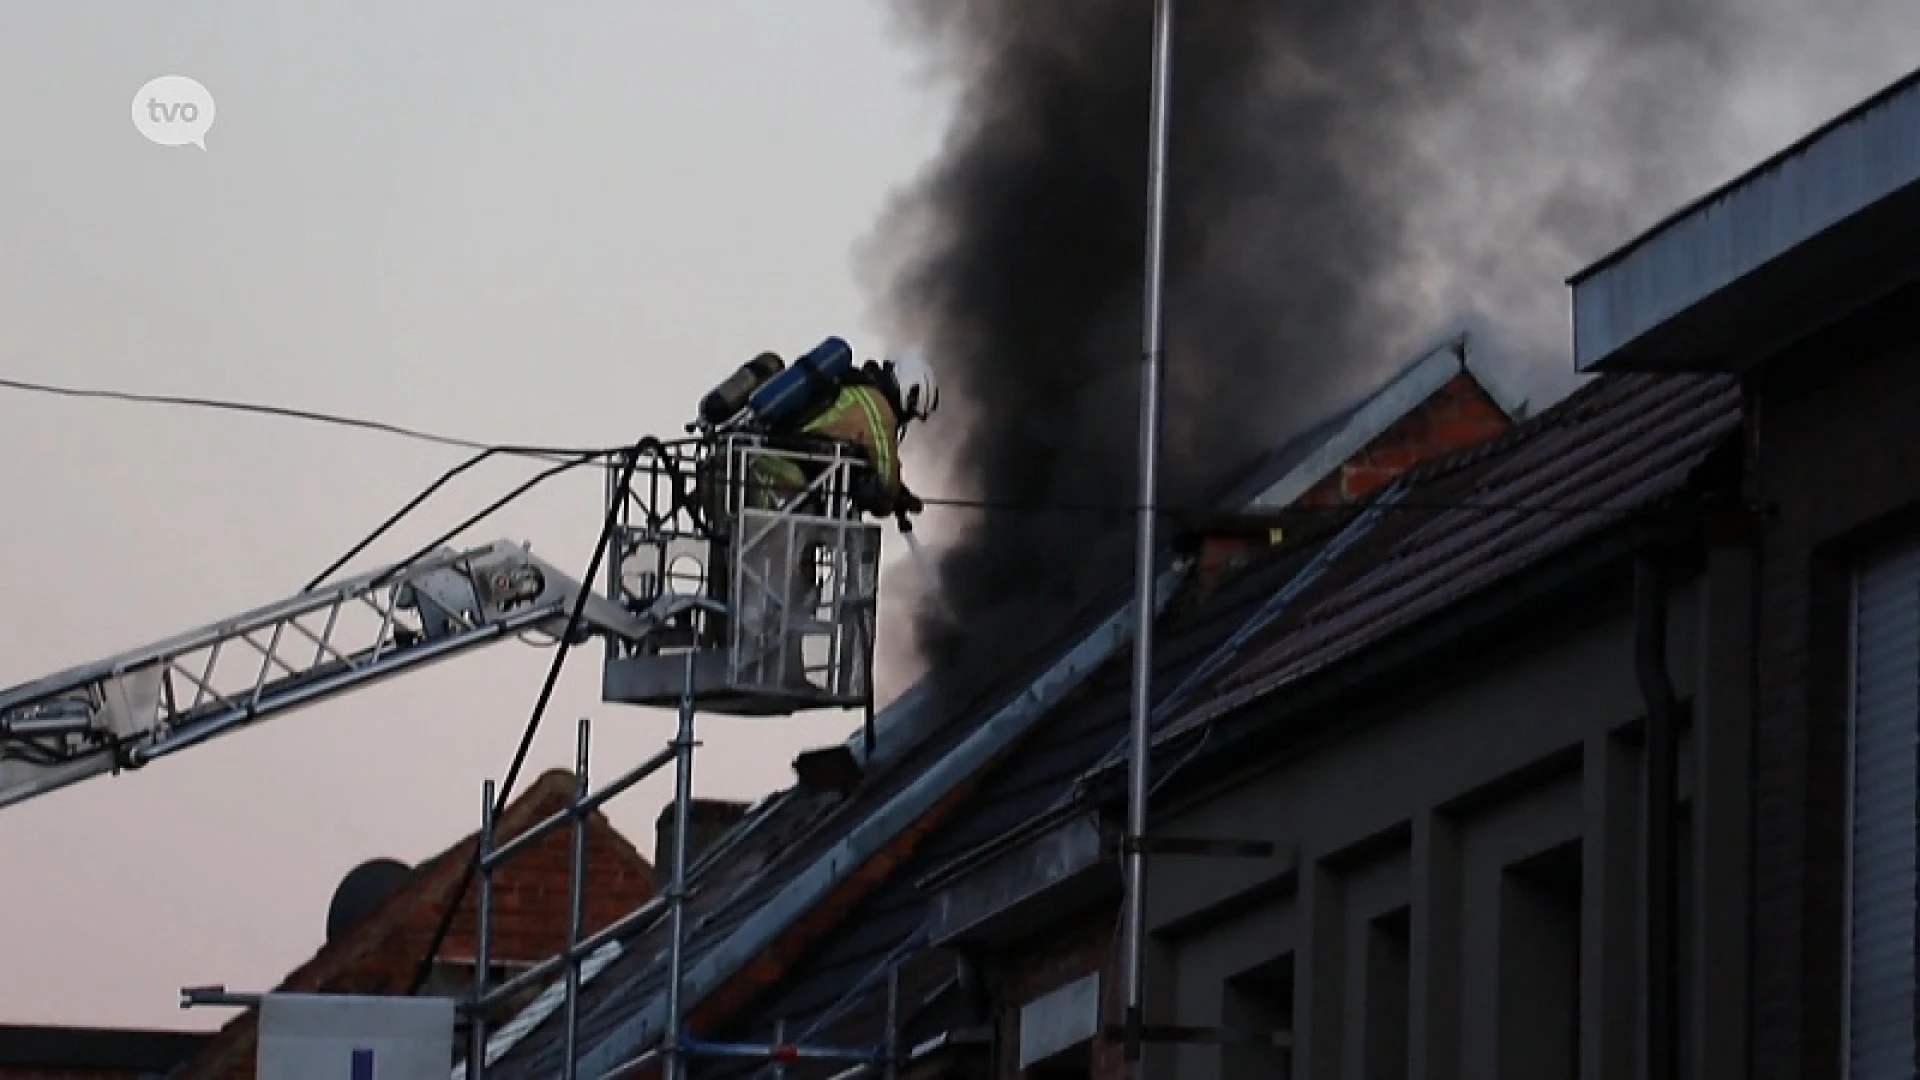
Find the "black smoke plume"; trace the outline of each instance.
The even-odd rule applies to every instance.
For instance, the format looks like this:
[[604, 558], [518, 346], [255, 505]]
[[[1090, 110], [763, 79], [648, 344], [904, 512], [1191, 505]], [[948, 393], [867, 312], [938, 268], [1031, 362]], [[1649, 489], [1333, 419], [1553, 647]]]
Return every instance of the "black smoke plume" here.
[[[1724, 88], [1741, 31], [1736, 4], [1689, 0], [1424, 0], [1420, 1], [1182, 0], [1176, 18], [1167, 247], [1167, 341], [1161, 477], [1163, 503], [1192, 505], [1256, 457], [1407, 362], [1414, 346], [1468, 313], [1491, 317], [1512, 347], [1564, 365], [1565, 276], [1721, 175], [1729, 159]], [[939, 569], [945, 605], [926, 605], [914, 627], [918, 653], [936, 679], [953, 682], [1038, 644], [1101, 588], [1124, 580], [1136, 467], [1152, 2], [1138, 0], [897, 0], [902, 26], [961, 88], [945, 147], [928, 173], [898, 203], [878, 236], [888, 267], [885, 307], [898, 332], [916, 336], [939, 367], [949, 408], [916, 456], [945, 461], [949, 491], [989, 503], [987, 511], [954, 511]]]

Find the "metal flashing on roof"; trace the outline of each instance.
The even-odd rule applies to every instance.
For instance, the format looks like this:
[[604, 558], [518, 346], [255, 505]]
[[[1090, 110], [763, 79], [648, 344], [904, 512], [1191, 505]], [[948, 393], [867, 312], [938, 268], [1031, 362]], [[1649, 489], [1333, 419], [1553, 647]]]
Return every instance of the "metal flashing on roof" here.
[[[776, 940], [803, 912], [808, 911], [903, 829], [922, 816], [957, 785], [967, 779], [1077, 687], [1130, 640], [1133, 603], [1128, 603], [1088, 634], [1038, 678], [901, 791], [856, 824], [793, 878], [774, 900], [754, 911], [734, 932], [697, 957], [687, 971], [682, 991], [687, 1002], [701, 1001]], [[666, 1001], [656, 996], [643, 1009], [619, 1022], [579, 1060], [585, 1075], [600, 1075], [620, 1067], [655, 1043], [665, 1031]], [[1164, 607], [1186, 570], [1182, 567], [1163, 572], [1156, 583], [1155, 606]]]
[[[1792, 334], [1795, 322], [1815, 326], [1836, 316], [1851, 296], [1881, 288], [1875, 278], [1914, 273], [1914, 260], [1897, 252], [1910, 235], [1876, 219], [1897, 213], [1906, 222], [1920, 199], [1920, 71], [1916, 71], [1841, 115], [1738, 179], [1677, 212], [1621, 249], [1572, 277], [1575, 367], [1581, 373], [1685, 366], [1722, 368], [1738, 364], [1740, 352], [1760, 343], [1759, 334]], [[1727, 298], [1722, 311], [1701, 312], [1708, 302], [1737, 289], [1754, 295]], [[1764, 279], [1794, 269], [1792, 288]], [[1761, 327], [1743, 326], [1747, 311], [1761, 317]], [[1811, 251], [1822, 237], [1829, 251]]]
[[1290, 505], [1460, 374], [1468, 373], [1511, 419], [1520, 419], [1528, 403], [1509, 386], [1506, 379], [1475, 360], [1469, 333], [1455, 333], [1424, 351], [1402, 372], [1352, 410], [1291, 468], [1250, 499], [1245, 508], [1250, 511], [1277, 510]]
[[939, 948], [966, 942], [1005, 941], [1044, 925], [1048, 916], [1059, 915], [1098, 895], [1104, 885], [1116, 882], [1117, 865], [1111, 859], [1115, 846], [1098, 813], [1081, 812], [1059, 821], [1051, 828], [939, 885], [932, 897], [928, 919], [928, 940]]

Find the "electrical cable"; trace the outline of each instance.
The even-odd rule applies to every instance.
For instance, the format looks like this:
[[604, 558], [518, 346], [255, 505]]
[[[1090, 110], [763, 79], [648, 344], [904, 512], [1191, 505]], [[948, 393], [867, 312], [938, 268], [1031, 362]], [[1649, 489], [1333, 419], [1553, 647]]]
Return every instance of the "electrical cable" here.
[[[1540, 504], [1441, 500], [1424, 502], [1404, 501], [1381, 510], [1404, 512], [1467, 512], [1580, 515], [1587, 514], [1631, 514], [1643, 512], [1644, 507], [1591, 504]], [[1129, 504], [1061, 503], [1034, 504], [959, 498], [921, 497], [925, 505], [990, 512], [1044, 514], [1079, 513], [1124, 516], [1136, 513], [1140, 508]], [[1275, 511], [1275, 516], [1358, 513], [1370, 507], [1364, 502], [1322, 505], [1291, 505]], [[1209, 514], [1226, 517], [1232, 515], [1217, 506], [1197, 504], [1184, 505], [1157, 503], [1158, 510], [1166, 515]]]
[[584, 452], [579, 448], [488, 444], [405, 427], [385, 422], [283, 406], [260, 404], [224, 399], [79, 388], [0, 377], [0, 388], [65, 397], [211, 409], [303, 420], [378, 432], [436, 444], [551, 460], [561, 456]]
[[[386, 433], [416, 440], [479, 451], [483, 457], [498, 455], [531, 457], [554, 461], [582, 455], [604, 458], [621, 454], [621, 450], [501, 444], [490, 444], [413, 429], [384, 422], [288, 407], [210, 398], [75, 388], [0, 377], [0, 387], [70, 397], [216, 409], [312, 421]], [[1579, 504], [1488, 503], [1436, 501], [1432, 502], [1403, 502], [1392, 509], [1399, 512], [1462, 512], [1564, 514], [1632, 514], [1640, 508]], [[1073, 513], [1134, 515], [1140, 507], [1125, 504], [1065, 503], [1033, 504], [982, 499], [922, 497], [925, 505], [992, 512], [1046, 514]], [[1288, 506], [1287, 514], [1348, 512], [1354, 509], [1352, 505]], [[1218, 507], [1197, 505], [1184, 507], [1161, 502], [1158, 507], [1167, 514], [1218, 512]], [[479, 462], [470, 460], [452, 472], [455, 476]], [[671, 461], [667, 462], [669, 473], [677, 473]]]
[[[488, 448], [445, 471], [430, 485], [420, 492], [316, 576], [301, 591], [312, 592], [452, 480], [500, 452], [499, 448]], [[471, 527], [551, 477], [612, 454], [608, 452], [578, 452], [572, 461], [565, 461], [544, 471], [406, 560], [410, 563], [430, 553], [447, 540]]]
[[[591, 582], [595, 580], [619, 520], [620, 500], [611, 500], [591, 559], [581, 581], [586, 584], [575, 598], [552, 663], [490, 813], [495, 820], [502, 814], [512, 795], [515, 782], [527, 756], [577, 634], [588, 598], [592, 595]], [[450, 929], [463, 897], [480, 865], [482, 853], [477, 844], [441, 916], [433, 935], [411, 979], [407, 995], [417, 995], [430, 976], [434, 960]], [[650, 444], [657, 447], [660, 442], [649, 435], [627, 451], [616, 491], [626, 491], [642, 454]], [[558, 468], [572, 467], [585, 462], [575, 462]]]
[[[1354, 501], [1328, 504], [1292, 504], [1276, 508], [1263, 515], [1254, 511], [1242, 515], [1252, 517], [1298, 518], [1307, 515], [1341, 515], [1368, 512], [1463, 512], [1556, 515], [1630, 515], [1647, 512], [1646, 506], [1585, 503], [1539, 503], [1451, 499], [1423, 500], [1401, 499], [1388, 506], [1371, 497]], [[1087, 514], [1131, 517], [1142, 508], [1137, 504], [1122, 502], [1031, 502], [955, 497], [919, 496], [923, 506], [1011, 514]], [[1158, 501], [1155, 509], [1165, 517], [1198, 516], [1233, 518], [1235, 511], [1214, 503], [1172, 503]], [[722, 486], [731, 490], [754, 482], [745, 478], [722, 481]]]

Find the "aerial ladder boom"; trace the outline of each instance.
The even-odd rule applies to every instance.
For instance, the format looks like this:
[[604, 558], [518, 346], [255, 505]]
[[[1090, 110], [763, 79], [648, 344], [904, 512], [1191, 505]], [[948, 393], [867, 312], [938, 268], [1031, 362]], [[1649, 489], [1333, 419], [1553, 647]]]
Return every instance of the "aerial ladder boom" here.
[[600, 596], [519, 545], [504, 540], [469, 550], [442, 548], [424, 557], [374, 570], [136, 650], [0, 691], [0, 807], [101, 774], [136, 767], [206, 740], [499, 640], [528, 633], [561, 634], [583, 590], [587, 595], [578, 633], [602, 636], [631, 647], [647, 637], [653, 620]]
[[[0, 691], [0, 808], [97, 776], [131, 768], [256, 723], [508, 637], [563, 634], [579, 605], [577, 638], [600, 637], [606, 646], [601, 695], [605, 702], [668, 708], [689, 697], [704, 711], [761, 718], [820, 708], [870, 708], [880, 528], [863, 520], [856, 496], [866, 462], [839, 445], [790, 447], [753, 433], [735, 432], [649, 446], [623, 490], [610, 485], [606, 596], [505, 539], [467, 550], [445, 549], [368, 572], [130, 652]], [[804, 476], [802, 489], [756, 495], [751, 478], [777, 469]]]

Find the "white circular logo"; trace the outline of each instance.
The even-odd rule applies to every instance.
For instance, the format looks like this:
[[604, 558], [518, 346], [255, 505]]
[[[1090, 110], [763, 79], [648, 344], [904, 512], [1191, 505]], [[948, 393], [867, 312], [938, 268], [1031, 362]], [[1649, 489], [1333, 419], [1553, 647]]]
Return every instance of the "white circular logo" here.
[[131, 108], [132, 123], [144, 137], [159, 145], [173, 147], [191, 145], [206, 150], [205, 137], [215, 120], [215, 104], [209, 91], [194, 79], [183, 76], [163, 76], [150, 81], [136, 93]]

